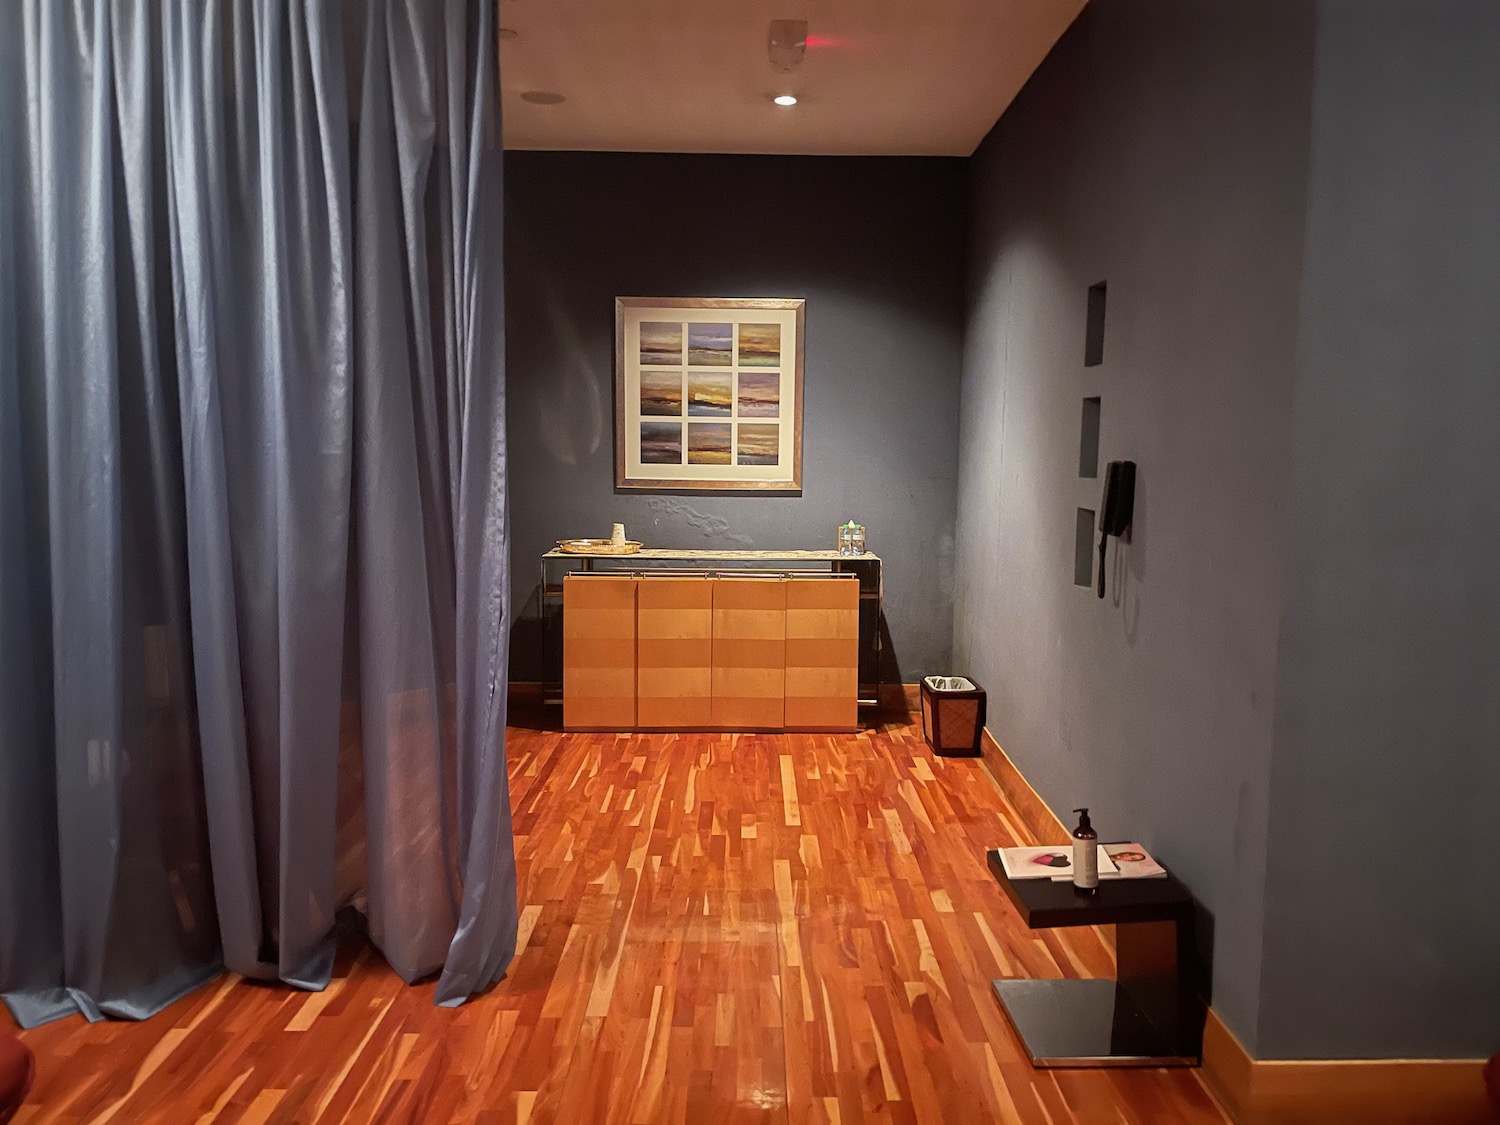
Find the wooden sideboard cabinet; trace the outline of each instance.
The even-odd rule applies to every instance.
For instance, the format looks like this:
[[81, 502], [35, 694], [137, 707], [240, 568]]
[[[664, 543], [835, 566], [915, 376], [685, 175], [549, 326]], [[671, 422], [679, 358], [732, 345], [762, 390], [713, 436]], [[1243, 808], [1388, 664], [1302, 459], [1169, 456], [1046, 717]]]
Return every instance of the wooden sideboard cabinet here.
[[785, 729], [787, 590], [791, 580], [773, 578], [725, 577], [713, 579], [712, 708], [710, 725], [717, 729]]
[[853, 575], [787, 576], [727, 573], [634, 575], [582, 573], [563, 579], [563, 707], [565, 730], [603, 730], [844, 731], [858, 728], [860, 579]]
[[815, 731], [842, 731], [856, 729], [858, 720], [860, 587], [858, 581], [794, 580], [787, 587], [785, 723], [788, 729]]
[[[638, 582], [637, 611], [637, 727], [645, 729], [693, 729], [709, 727], [712, 715], [712, 646], [713, 592], [711, 580], [696, 576], [641, 578]], [[571, 575], [565, 582], [580, 585], [593, 579]], [[564, 615], [566, 621], [568, 593], [565, 588]]]
[[598, 575], [582, 581], [569, 577], [566, 586], [567, 611], [563, 622], [564, 646], [568, 656], [563, 668], [564, 724], [569, 729], [631, 729], [637, 724], [637, 587], [640, 581], [634, 576]]

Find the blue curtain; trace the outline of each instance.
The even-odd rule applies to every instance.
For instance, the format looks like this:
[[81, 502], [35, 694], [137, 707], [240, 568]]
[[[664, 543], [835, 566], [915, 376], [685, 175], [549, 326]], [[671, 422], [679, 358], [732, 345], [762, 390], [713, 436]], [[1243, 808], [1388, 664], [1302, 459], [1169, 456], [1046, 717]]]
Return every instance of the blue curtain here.
[[518, 909], [504, 748], [508, 600], [498, 71], [494, 0], [353, 3], [313, 0], [14, 0], [0, 7], [0, 993], [24, 1027], [70, 1012], [142, 1018], [225, 969], [316, 990], [331, 977], [336, 914], [353, 907], [392, 966], [409, 981], [439, 973], [437, 1001], [456, 1004], [500, 978], [514, 951]]

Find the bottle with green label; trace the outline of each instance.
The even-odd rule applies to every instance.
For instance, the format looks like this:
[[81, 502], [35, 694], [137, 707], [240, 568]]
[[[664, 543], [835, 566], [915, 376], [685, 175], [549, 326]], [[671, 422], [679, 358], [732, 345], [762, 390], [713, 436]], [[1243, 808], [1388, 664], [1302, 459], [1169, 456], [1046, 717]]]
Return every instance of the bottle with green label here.
[[860, 555], [865, 553], [865, 526], [856, 523], [851, 520], [838, 528], [838, 553], [845, 556]]

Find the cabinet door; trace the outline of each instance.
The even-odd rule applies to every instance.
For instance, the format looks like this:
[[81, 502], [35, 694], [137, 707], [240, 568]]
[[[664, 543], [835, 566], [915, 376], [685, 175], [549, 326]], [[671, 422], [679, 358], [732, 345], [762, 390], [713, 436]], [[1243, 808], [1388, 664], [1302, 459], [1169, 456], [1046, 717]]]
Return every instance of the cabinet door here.
[[712, 725], [725, 730], [781, 730], [784, 724], [786, 590], [787, 580], [721, 577], [713, 581], [713, 648]]
[[640, 728], [661, 729], [689, 729], [711, 727], [712, 602], [713, 582], [707, 577], [646, 577], [640, 579], [637, 606], [637, 715]]
[[563, 579], [563, 719], [565, 729], [628, 730], [636, 726], [636, 590], [639, 580], [631, 576], [569, 575]]
[[851, 731], [858, 726], [859, 582], [853, 575], [846, 577], [793, 578], [787, 582], [785, 725], [790, 730]]

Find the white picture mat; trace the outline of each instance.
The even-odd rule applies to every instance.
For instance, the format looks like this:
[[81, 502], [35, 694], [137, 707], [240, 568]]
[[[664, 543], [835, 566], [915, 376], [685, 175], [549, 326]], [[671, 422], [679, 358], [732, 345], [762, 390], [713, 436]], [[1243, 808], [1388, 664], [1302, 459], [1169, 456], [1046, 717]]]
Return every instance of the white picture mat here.
[[[798, 315], [797, 309], [664, 307], [628, 306], [623, 309], [624, 427], [625, 473], [627, 480], [740, 481], [788, 482], [795, 480], [795, 447], [797, 420], [796, 370]], [[777, 465], [724, 465], [647, 463], [641, 460], [641, 421], [673, 421], [670, 417], [641, 414], [640, 379], [642, 371], [673, 369], [655, 364], [643, 368], [640, 362], [640, 325], [646, 322], [683, 323], [728, 323], [733, 326], [732, 357], [736, 362], [731, 366], [683, 365], [684, 426], [697, 422], [731, 423], [732, 450], [737, 442], [740, 423], [779, 425]], [[738, 394], [732, 396], [731, 416], [694, 418], [686, 413], [686, 379], [694, 372], [728, 374], [735, 388], [740, 371], [763, 374], [779, 370], [780, 412], [777, 418], [739, 416]], [[740, 324], [779, 324], [781, 331], [781, 367], [738, 364]], [[685, 456], [688, 434], [684, 427], [683, 439]], [[687, 353], [687, 329], [682, 344]]]

